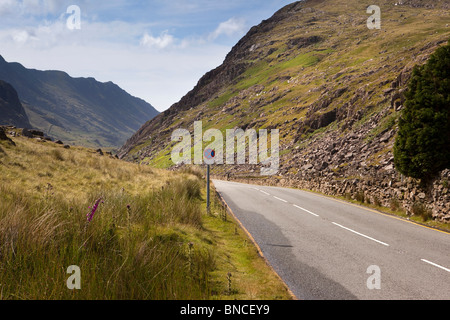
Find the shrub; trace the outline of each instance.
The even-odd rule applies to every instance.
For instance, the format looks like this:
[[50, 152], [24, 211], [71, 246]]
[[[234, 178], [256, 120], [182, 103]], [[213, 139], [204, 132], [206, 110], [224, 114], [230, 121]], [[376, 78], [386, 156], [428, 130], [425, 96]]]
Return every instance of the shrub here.
[[396, 198], [398, 197], [393, 197], [395, 198], [391, 199], [390, 204], [390, 208], [392, 211], [396, 211], [400, 209], [400, 204], [398, 199]]
[[444, 188], [449, 188], [449, 181], [448, 180], [444, 180], [442, 184]]
[[431, 210], [428, 209], [424, 203], [420, 202], [414, 202], [413, 206], [412, 207], [412, 212], [415, 216], [422, 217], [423, 221], [425, 222], [431, 219], [432, 218], [432, 214]]
[[381, 200], [377, 197], [379, 196], [374, 196], [373, 201], [374, 205], [375, 205], [379, 207], [383, 206], [382, 205], [382, 203]]
[[355, 196], [355, 200], [359, 202], [364, 203], [365, 199], [365, 196], [363, 191], [358, 191]]
[[449, 44], [436, 50], [425, 65], [414, 68], [405, 96], [405, 107], [399, 121], [399, 130], [394, 149], [395, 165], [398, 170], [405, 175], [413, 178], [420, 179], [422, 183], [426, 184], [443, 169], [450, 168], [450, 40]]

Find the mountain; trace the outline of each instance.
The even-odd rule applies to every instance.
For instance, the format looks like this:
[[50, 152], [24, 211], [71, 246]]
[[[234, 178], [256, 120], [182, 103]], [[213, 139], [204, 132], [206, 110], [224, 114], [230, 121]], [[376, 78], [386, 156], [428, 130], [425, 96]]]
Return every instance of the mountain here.
[[[408, 213], [413, 213], [415, 202], [424, 201], [432, 210], [433, 216], [450, 222], [449, 196], [445, 183], [450, 177], [450, 172], [443, 172], [441, 180], [436, 181], [436, 190], [421, 190], [415, 182], [401, 176], [395, 169], [392, 150], [404, 100], [403, 95], [414, 66], [425, 63], [431, 54], [450, 39], [448, 13], [450, 1], [412, 0], [378, 2], [381, 12], [381, 29], [368, 28], [368, 19], [375, 12], [367, 9], [374, 1], [309, 0], [292, 3], [251, 29], [232, 49], [222, 64], [202, 77], [194, 88], [168, 110], [147, 123], [121, 148], [120, 156], [125, 159], [145, 162], [164, 167], [173, 165], [170, 159], [172, 146], [171, 135], [175, 129], [182, 128], [193, 131], [193, 121], [203, 121], [204, 131], [211, 128], [222, 130], [235, 128], [250, 129], [280, 129], [281, 165], [278, 175], [265, 179], [264, 183], [304, 188], [328, 194], [347, 196], [353, 199], [362, 194], [364, 200], [388, 206], [399, 201]], [[216, 166], [213, 171], [218, 175], [230, 173], [235, 177], [252, 177], [258, 172], [254, 166]]]
[[0, 55], [0, 79], [8, 82], [17, 90], [18, 94], [33, 127], [41, 130], [50, 136], [68, 143], [92, 147], [119, 147], [141, 126], [147, 121], [159, 114], [149, 103], [130, 95], [112, 82], [104, 83], [99, 82], [92, 78], [73, 78], [61, 71], [40, 71], [26, 68], [18, 63], [8, 63]]
[[8, 83], [0, 80], [0, 125], [10, 125], [23, 128], [32, 128], [27, 115], [20, 101], [17, 93], [15, 89]]

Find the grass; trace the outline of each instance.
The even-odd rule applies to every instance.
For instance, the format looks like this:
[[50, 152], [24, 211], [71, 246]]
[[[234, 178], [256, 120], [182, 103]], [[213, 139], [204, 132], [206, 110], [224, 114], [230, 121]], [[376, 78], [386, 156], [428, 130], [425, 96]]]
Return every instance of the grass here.
[[[23, 138], [14, 138], [17, 147], [1, 144], [0, 166], [0, 300], [188, 300], [246, 298], [288, 299], [284, 286], [256, 254], [256, 250], [240, 231], [234, 233], [236, 225], [227, 219], [207, 215], [204, 196], [205, 186], [202, 173], [193, 167], [176, 173], [121, 161], [97, 154], [92, 150], [74, 147], [67, 149], [52, 143], [43, 143]], [[69, 290], [66, 285], [68, 278], [67, 268], [74, 265], [79, 266], [81, 271], [81, 290]], [[227, 273], [232, 273], [232, 292], [222, 290], [229, 286]], [[93, 211], [94, 204], [99, 204], [91, 222], [86, 216]], [[267, 289], [260, 285], [268, 280]]]
[[[246, 234], [240, 227], [237, 221], [230, 217], [217, 196], [214, 196], [211, 203], [212, 214], [204, 219], [205, 224], [205, 228], [212, 230], [215, 238], [222, 244], [217, 249], [216, 269], [212, 274], [212, 281], [215, 282], [215, 299], [238, 300], [290, 300], [292, 297], [285, 286], [278, 277], [260, 256], [256, 248]], [[229, 291], [228, 274], [231, 274], [231, 289]]]

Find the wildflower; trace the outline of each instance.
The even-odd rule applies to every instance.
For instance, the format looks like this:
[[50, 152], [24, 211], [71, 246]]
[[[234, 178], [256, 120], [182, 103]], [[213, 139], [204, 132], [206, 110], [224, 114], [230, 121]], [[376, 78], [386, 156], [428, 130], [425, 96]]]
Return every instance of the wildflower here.
[[[90, 213], [88, 213], [87, 218], [88, 222], [91, 222], [92, 221], [96, 211], [97, 211], [99, 205], [102, 200], [102, 198], [101, 198], [97, 200], [95, 204]], [[91, 208], [90, 206], [89, 208]]]

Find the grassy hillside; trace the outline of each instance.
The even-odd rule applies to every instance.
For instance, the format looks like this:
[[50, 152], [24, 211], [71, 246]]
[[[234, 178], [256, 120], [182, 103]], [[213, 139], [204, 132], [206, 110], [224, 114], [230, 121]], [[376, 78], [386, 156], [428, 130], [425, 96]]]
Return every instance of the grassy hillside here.
[[[256, 26], [232, 49], [223, 65], [204, 76], [195, 89], [169, 110], [148, 123], [136, 133], [122, 149], [122, 155], [126, 158], [147, 162], [162, 167], [170, 166], [170, 135], [177, 128], [193, 129], [194, 121], [203, 120], [204, 130], [211, 128], [223, 130], [237, 127], [259, 129], [278, 128], [282, 136], [283, 174], [288, 174], [291, 169], [300, 166], [294, 159], [312, 151], [309, 147], [315, 141], [322, 138], [324, 132], [336, 132], [338, 136], [357, 131], [372, 120], [374, 115], [380, 115], [376, 120], [375, 127], [363, 133], [367, 139], [373, 139], [395, 116], [395, 104], [403, 91], [413, 65], [423, 63], [434, 50], [450, 38], [448, 2], [420, 1], [404, 1], [396, 6], [394, 1], [382, 1], [378, 3], [382, 12], [382, 30], [371, 30], [367, 29], [367, 7], [373, 3], [369, 1], [308, 1], [291, 3], [269, 19]], [[227, 168], [223, 170], [240, 170], [236, 168]]]
[[280, 169], [276, 175], [261, 179], [259, 166], [241, 165], [214, 165], [214, 174], [269, 185], [286, 186], [317, 191], [325, 194], [356, 199], [361, 193], [368, 202], [388, 207], [396, 203], [409, 216], [417, 216], [417, 206], [426, 208], [425, 216], [445, 222], [450, 222], [447, 187], [450, 172], [443, 170], [429, 189], [422, 191], [416, 180], [404, 178], [395, 168], [393, 148], [405, 102], [404, 94], [414, 66], [425, 64], [432, 53], [450, 40], [450, 1], [414, 0], [376, 2], [381, 11], [381, 29], [369, 29], [366, 24], [371, 14], [366, 11], [374, 2], [367, 0], [306, 0], [292, 3], [251, 29], [232, 49], [222, 65], [204, 75], [193, 90], [188, 93], [168, 110], [143, 126], [121, 149], [119, 154], [122, 158], [163, 168], [173, 166], [170, 152], [175, 143], [171, 141], [171, 135], [176, 129], [183, 128], [193, 132], [194, 121], [202, 121], [204, 129], [217, 129], [223, 132], [227, 129], [278, 129], [280, 133]]
[[[219, 299], [227, 298], [260, 299], [288, 299], [289, 295], [283, 285], [257, 254], [256, 250], [241, 231], [237, 232], [237, 224], [229, 220], [218, 204], [214, 204], [214, 215], [205, 214], [204, 183], [200, 172], [175, 173], [124, 162], [110, 157], [98, 155], [95, 151], [79, 147], [66, 148], [53, 143], [19, 137], [13, 138], [16, 145], [0, 141], [0, 300], [61, 299]], [[66, 269], [73, 264], [81, 268], [81, 290], [69, 290], [66, 285], [69, 275]], [[228, 291], [227, 272], [233, 273], [232, 291]]]

